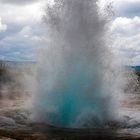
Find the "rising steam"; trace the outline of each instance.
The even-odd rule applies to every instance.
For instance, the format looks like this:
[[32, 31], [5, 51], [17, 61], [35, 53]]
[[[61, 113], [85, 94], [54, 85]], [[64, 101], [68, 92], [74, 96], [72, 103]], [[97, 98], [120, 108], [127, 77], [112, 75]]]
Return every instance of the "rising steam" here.
[[121, 81], [118, 81], [116, 76], [120, 76], [117, 70], [121, 68], [117, 66], [117, 62], [112, 68], [114, 58], [108, 48], [109, 48], [110, 44], [108, 44], [110, 35], [108, 31], [109, 21], [106, 14], [101, 14], [101, 11], [99, 9], [99, 1], [95, 0], [54, 0], [54, 3], [51, 5], [48, 4], [45, 12], [44, 21], [46, 25], [47, 39], [48, 41], [46, 45], [47, 49], [42, 52], [38, 72], [38, 82], [37, 93], [35, 97], [35, 118], [39, 121], [43, 121], [49, 124], [61, 127], [99, 127], [104, 125], [109, 120], [113, 119], [115, 112], [113, 111], [115, 104], [113, 97], [113, 95], [121, 91], [115, 89], [120, 89], [122, 88], [117, 86], [120, 85]]

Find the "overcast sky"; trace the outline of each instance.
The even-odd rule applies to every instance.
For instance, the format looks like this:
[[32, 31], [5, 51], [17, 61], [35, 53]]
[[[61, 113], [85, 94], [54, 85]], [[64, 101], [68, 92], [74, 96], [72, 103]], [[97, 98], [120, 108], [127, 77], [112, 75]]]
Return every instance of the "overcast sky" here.
[[[35, 58], [34, 54], [37, 47], [41, 46], [41, 41], [44, 37], [44, 34], [41, 27], [41, 18], [43, 14], [44, 0], [0, 0], [0, 59], [9, 60], [17, 60], [15, 61], [24, 60], [34, 60]], [[122, 44], [126, 44], [124, 45], [116, 45], [114, 49], [118, 50], [122, 52], [127, 56], [130, 58], [130, 57], [134, 60], [135, 64], [140, 64], [140, 46], [139, 48], [140, 42], [140, 0], [114, 0], [113, 4], [114, 6], [115, 17], [111, 28], [113, 33], [117, 35], [117, 38], [123, 42]]]
[[44, 4], [42, 0], [0, 0], [0, 59], [9, 60], [13, 60], [17, 61], [22, 60], [34, 60], [35, 58], [34, 54], [35, 54], [36, 47], [38, 47], [42, 36], [43, 36], [41, 29], [41, 19], [43, 12], [43, 4]]

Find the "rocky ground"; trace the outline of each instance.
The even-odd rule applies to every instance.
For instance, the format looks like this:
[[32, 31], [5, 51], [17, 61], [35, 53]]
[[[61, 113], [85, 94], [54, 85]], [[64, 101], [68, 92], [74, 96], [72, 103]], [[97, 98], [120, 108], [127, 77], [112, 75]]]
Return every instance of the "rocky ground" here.
[[[72, 129], [56, 128], [52, 126], [45, 124], [33, 123], [29, 120], [30, 112], [23, 108], [23, 104], [24, 104], [23, 100], [17, 99], [19, 100], [8, 100], [4, 102], [2, 99], [0, 102], [1, 106], [0, 113], [0, 140], [89, 140], [93, 139], [102, 140], [122, 140], [136, 140], [140, 139], [140, 122], [134, 119], [129, 116], [125, 115], [125, 119], [123, 123], [121, 122], [110, 122], [106, 128], [100, 129]], [[138, 118], [140, 114], [140, 96], [138, 95], [131, 96], [133, 95], [131, 95], [127, 97], [127, 98], [122, 104], [122, 108], [124, 108], [124, 110], [131, 111], [128, 113], [132, 114], [139, 113]]]
[[[31, 115], [30, 110], [28, 110], [25, 106], [25, 101], [30, 98], [29, 93], [21, 94], [21, 91], [23, 92], [23, 90], [19, 90], [20, 89], [16, 86], [21, 87], [16, 83], [17, 81], [16, 81], [12, 79], [8, 80], [4, 80], [5, 84], [4, 85], [7, 85], [11, 80], [12, 86], [4, 87], [3, 88], [3, 84], [0, 84], [0, 140], [94, 140], [140, 140], [140, 97], [139, 90], [137, 90], [139, 86], [138, 84], [133, 88], [133, 83], [129, 84], [129, 89], [134, 89], [132, 92], [138, 92], [134, 94], [127, 94], [125, 95], [125, 99], [121, 102], [122, 114], [123, 118], [121, 122], [116, 122], [112, 121], [107, 123], [104, 128], [100, 129], [74, 129], [58, 128], [51, 126], [47, 124], [35, 123], [31, 121], [29, 116]], [[4, 78], [0, 79], [0, 81], [8, 78], [4, 76]], [[1, 72], [3, 76], [3, 71]], [[6, 95], [8, 96], [3, 96]]]

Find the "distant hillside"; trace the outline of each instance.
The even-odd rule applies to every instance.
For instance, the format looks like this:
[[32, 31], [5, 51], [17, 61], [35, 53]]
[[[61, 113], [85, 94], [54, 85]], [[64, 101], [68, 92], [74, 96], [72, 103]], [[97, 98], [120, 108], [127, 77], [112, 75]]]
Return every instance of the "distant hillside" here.
[[15, 68], [27, 68], [35, 66], [35, 64], [38, 62], [34, 61], [10, 61], [4, 60], [0, 60], [0, 69], [4, 69]]

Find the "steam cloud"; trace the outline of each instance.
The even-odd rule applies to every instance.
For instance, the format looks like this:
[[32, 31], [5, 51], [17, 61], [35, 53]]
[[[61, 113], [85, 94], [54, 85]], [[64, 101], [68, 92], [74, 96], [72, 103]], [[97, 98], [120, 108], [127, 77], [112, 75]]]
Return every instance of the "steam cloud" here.
[[37, 92], [35, 97], [34, 107], [35, 105], [34, 114], [35, 118], [39, 121], [43, 121], [49, 124], [61, 127], [98, 127], [103, 126], [106, 121], [112, 120], [115, 113], [112, 108], [115, 106], [113, 102], [113, 95], [121, 91], [115, 89], [121, 89], [121, 87], [118, 88], [121, 82], [120, 80], [118, 83], [117, 77], [121, 77], [119, 76], [117, 67], [121, 69], [116, 63], [115, 69], [113, 63], [114, 58], [108, 48], [107, 39], [108, 41], [109, 35], [107, 32], [109, 23], [108, 22], [107, 16], [103, 16], [99, 10], [99, 6], [98, 5], [99, 1], [95, 0], [55, 0], [53, 5], [48, 4], [46, 9], [46, 13], [44, 17], [44, 21], [46, 25], [47, 39], [49, 40], [47, 44], [47, 49], [43, 51], [39, 61], [38, 78], [37, 77], [38, 83]]

